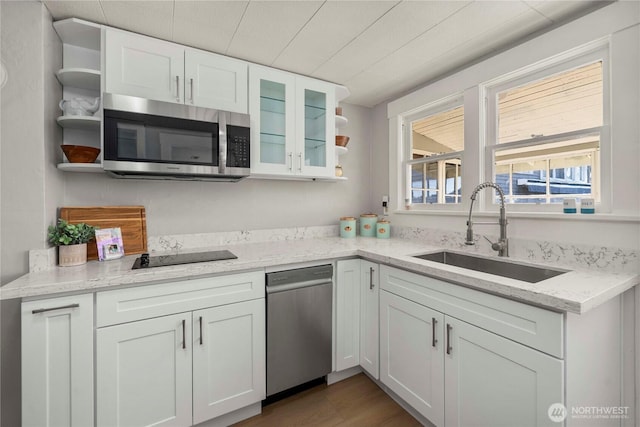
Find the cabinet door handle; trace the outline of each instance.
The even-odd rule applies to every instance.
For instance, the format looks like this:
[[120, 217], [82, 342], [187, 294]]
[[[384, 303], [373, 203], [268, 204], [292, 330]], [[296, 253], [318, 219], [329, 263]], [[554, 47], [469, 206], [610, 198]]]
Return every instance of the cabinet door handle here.
[[183, 318], [182, 323], [183, 340], [182, 347], [184, 349], [186, 349], [186, 320], [184, 319]]
[[436, 348], [436, 343], [438, 342], [436, 336], [436, 330], [437, 320], [434, 318], [432, 318], [432, 347]]
[[302, 153], [301, 151], [298, 155], [299, 159], [299, 167], [298, 169], [301, 173], [302, 169]]
[[193, 78], [191, 78], [190, 81], [190, 96], [191, 102], [193, 105], [194, 101], [194, 87]]
[[374, 272], [374, 268], [372, 267], [370, 267], [370, 290], [373, 290], [374, 286], [373, 279]]
[[179, 81], [179, 75], [176, 75], [176, 101], [180, 101]]
[[451, 325], [447, 323], [446, 328], [447, 332], [446, 337], [446, 352], [449, 356], [451, 354], [452, 348], [450, 338], [450, 331], [453, 329]]
[[49, 308], [43, 308], [32, 310], [32, 314], [37, 314], [52, 311], [66, 309], [78, 308], [79, 306], [78, 302], [77, 303], [67, 305]]
[[203, 345], [203, 331], [202, 327], [203, 323], [203, 318], [201, 315], [199, 318], [199, 325], [200, 341], [200, 345]]
[[293, 153], [291, 152], [288, 153], [289, 163], [289, 168], [288, 166], [289, 171], [292, 171], [293, 165]]

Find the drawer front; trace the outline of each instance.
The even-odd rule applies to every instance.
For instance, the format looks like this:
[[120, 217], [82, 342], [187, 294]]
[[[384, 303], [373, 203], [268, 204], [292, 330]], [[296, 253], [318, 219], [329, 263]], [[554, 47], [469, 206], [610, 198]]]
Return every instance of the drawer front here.
[[497, 334], [559, 358], [563, 358], [563, 314], [554, 312], [443, 281], [387, 266], [381, 266], [380, 271], [381, 288], [385, 290]]
[[166, 315], [260, 298], [264, 298], [265, 288], [265, 275], [263, 270], [221, 276], [202, 278], [111, 291], [97, 292], [96, 303], [96, 325], [100, 327]]

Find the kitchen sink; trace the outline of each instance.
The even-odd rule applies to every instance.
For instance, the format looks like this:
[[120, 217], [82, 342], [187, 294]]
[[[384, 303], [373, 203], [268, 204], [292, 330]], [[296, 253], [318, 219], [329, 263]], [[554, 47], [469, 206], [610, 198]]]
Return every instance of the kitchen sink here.
[[445, 251], [437, 252], [417, 255], [413, 257], [426, 260], [482, 272], [532, 283], [536, 283], [562, 274], [568, 271], [516, 263], [509, 261], [493, 258], [486, 258]]

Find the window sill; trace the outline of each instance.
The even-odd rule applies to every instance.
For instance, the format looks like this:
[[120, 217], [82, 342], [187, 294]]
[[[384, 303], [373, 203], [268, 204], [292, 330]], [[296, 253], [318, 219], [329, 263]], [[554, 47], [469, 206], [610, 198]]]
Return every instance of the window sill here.
[[[515, 218], [545, 220], [562, 220], [566, 219], [576, 221], [617, 222], [640, 223], [640, 216], [609, 214], [605, 213], [587, 214], [567, 214], [551, 212], [541, 212], [537, 213], [531, 212], [511, 212], [507, 211], [507, 218]], [[438, 211], [414, 210], [395, 210], [392, 214], [405, 215], [445, 216], [453, 216], [468, 217], [469, 211], [446, 211], [442, 210]], [[494, 217], [498, 215], [498, 211], [479, 211], [473, 210], [473, 217]]]

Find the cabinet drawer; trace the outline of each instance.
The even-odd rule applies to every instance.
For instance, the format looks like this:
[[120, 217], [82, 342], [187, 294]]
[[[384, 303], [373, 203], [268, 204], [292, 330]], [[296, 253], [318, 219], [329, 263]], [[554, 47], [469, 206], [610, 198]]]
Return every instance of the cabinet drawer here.
[[388, 291], [477, 326], [559, 358], [563, 358], [563, 314], [554, 312], [471, 289], [429, 277], [386, 266], [381, 266], [380, 273], [381, 288]]
[[229, 275], [194, 279], [155, 285], [143, 286], [127, 289], [98, 292], [96, 302], [96, 322], [99, 327], [199, 309], [265, 297], [264, 270]]

